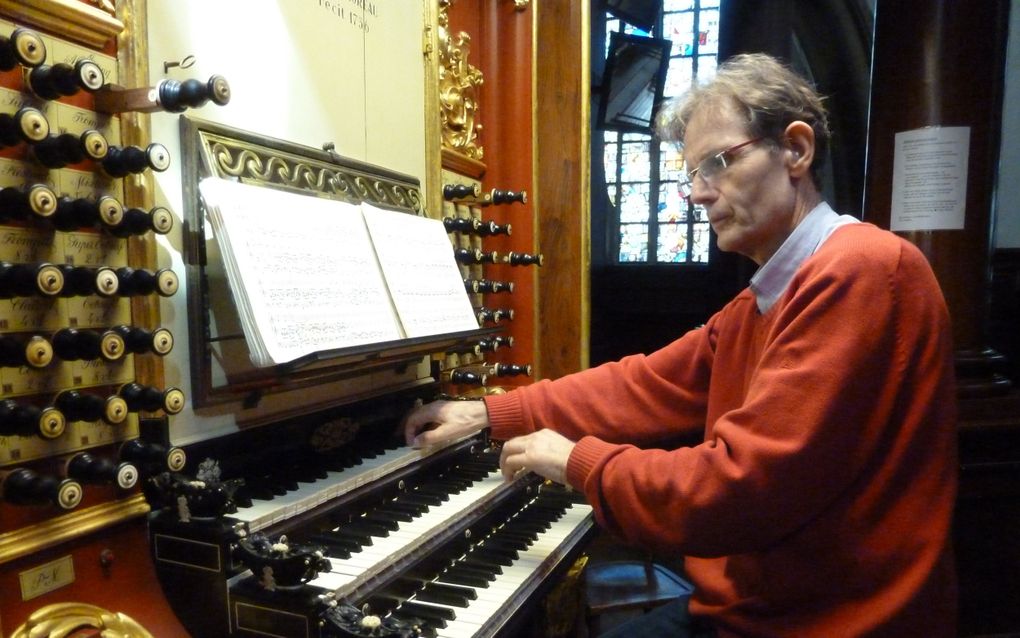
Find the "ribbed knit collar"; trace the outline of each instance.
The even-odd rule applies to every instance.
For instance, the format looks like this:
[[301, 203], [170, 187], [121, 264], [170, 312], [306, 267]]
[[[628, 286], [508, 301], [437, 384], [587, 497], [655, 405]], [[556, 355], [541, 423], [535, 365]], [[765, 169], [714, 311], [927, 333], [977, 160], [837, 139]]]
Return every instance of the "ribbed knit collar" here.
[[755, 273], [750, 282], [751, 291], [755, 294], [757, 305], [760, 313], [765, 314], [785, 291], [800, 265], [820, 247], [836, 228], [851, 223], [859, 223], [857, 219], [849, 215], [839, 215], [824, 201], [816, 206], [797, 226], [767, 262]]

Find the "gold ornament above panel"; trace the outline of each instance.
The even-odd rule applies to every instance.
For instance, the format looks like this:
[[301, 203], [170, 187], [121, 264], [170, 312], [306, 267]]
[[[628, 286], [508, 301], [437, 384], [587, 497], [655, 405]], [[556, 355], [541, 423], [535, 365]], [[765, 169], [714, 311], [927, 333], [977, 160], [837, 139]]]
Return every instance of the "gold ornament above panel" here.
[[470, 36], [462, 31], [455, 36], [450, 32], [448, 10], [452, 0], [440, 0], [438, 19], [438, 69], [440, 113], [443, 147], [473, 160], [482, 160], [483, 150], [477, 138], [482, 126], [478, 119], [478, 91], [483, 81], [482, 73], [468, 62], [470, 50]]
[[112, 14], [113, 4], [108, 1], [93, 1], [98, 6], [91, 6], [77, 0], [0, 0], [0, 14], [15, 21], [60, 34], [64, 38], [81, 43], [94, 48], [100, 48], [123, 31], [125, 25]]
[[318, 160], [273, 148], [267, 138], [265, 144], [251, 143], [202, 130], [200, 137], [202, 149], [212, 174], [221, 178], [237, 178], [245, 182], [266, 186], [274, 186], [300, 191], [312, 191], [337, 199], [353, 203], [367, 202], [421, 215], [424, 211], [420, 192], [417, 186], [398, 176], [391, 178], [370, 173], [368, 165], [357, 166], [351, 161], [346, 165], [329, 161], [330, 153], [326, 150], [324, 159]]

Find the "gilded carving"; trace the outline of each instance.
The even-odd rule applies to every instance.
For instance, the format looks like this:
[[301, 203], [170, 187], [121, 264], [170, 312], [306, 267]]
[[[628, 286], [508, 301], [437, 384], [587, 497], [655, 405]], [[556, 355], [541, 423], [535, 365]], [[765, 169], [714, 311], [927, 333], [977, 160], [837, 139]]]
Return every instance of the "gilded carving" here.
[[440, 0], [438, 19], [438, 77], [443, 146], [476, 160], [482, 160], [483, 150], [477, 138], [482, 126], [478, 119], [478, 91], [483, 81], [482, 73], [468, 62], [470, 50], [470, 36], [466, 33], [450, 34], [448, 10], [452, 0]]
[[354, 169], [306, 158], [299, 158], [286, 153], [276, 153], [271, 149], [212, 135], [203, 135], [202, 140], [216, 175], [220, 177], [234, 177], [250, 183], [281, 186], [292, 189], [309, 190], [352, 203], [367, 202], [395, 208], [421, 215], [424, 211], [420, 192], [415, 186], [363, 173]]
[[47, 605], [34, 612], [25, 623], [14, 631], [11, 638], [28, 638], [77, 635], [80, 630], [88, 628], [101, 630], [99, 634], [105, 638], [153, 638], [151, 633], [130, 617], [122, 613], [109, 611], [91, 604], [72, 602]]

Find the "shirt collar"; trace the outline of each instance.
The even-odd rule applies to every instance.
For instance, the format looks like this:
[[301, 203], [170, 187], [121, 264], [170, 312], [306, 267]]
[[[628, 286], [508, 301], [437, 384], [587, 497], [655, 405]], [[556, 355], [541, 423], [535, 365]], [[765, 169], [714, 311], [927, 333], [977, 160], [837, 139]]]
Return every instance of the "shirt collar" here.
[[836, 228], [849, 223], [856, 223], [860, 221], [849, 215], [839, 215], [824, 201], [816, 206], [794, 229], [776, 252], [752, 277], [750, 287], [755, 296], [759, 312], [766, 313], [774, 304], [786, 289], [800, 265], [820, 247]]

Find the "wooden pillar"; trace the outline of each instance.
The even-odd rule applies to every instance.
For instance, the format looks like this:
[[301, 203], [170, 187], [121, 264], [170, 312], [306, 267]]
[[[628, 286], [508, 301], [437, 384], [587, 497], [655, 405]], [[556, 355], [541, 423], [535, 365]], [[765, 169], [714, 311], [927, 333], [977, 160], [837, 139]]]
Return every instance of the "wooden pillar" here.
[[890, 227], [896, 133], [928, 127], [969, 127], [964, 228], [955, 230], [912, 230], [899, 233], [924, 251], [938, 277], [952, 317], [961, 395], [991, 394], [1009, 389], [1009, 381], [995, 371], [1002, 358], [986, 346], [986, 333], [990, 271], [992, 198], [997, 170], [1009, 1], [999, 0], [963, 3], [938, 0], [878, 0], [876, 9], [864, 219], [886, 228]]
[[535, 48], [542, 53], [534, 67], [535, 81], [534, 121], [535, 125], [535, 191], [538, 245], [546, 260], [539, 274], [537, 347], [542, 377], [555, 378], [589, 367], [590, 300], [590, 93], [590, 26], [589, 3], [585, 2], [535, 2]]

